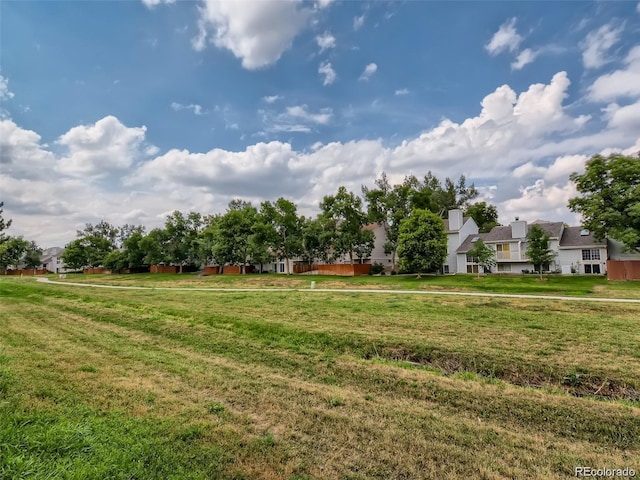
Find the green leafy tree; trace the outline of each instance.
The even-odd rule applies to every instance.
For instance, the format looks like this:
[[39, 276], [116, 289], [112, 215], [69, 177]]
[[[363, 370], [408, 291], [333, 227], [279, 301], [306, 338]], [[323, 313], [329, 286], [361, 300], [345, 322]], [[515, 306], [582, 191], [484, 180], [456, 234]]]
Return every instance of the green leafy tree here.
[[72, 270], [79, 270], [87, 265], [87, 258], [85, 249], [82, 243], [82, 239], [76, 239], [65, 246], [65, 249], [61, 256], [61, 257], [64, 262], [66, 267]]
[[92, 235], [81, 238], [75, 240], [66, 246], [62, 258], [66, 265], [75, 270], [85, 267], [95, 267], [101, 265], [107, 254], [113, 249], [113, 245], [107, 238]]
[[318, 259], [326, 263], [331, 262], [331, 246], [333, 242], [333, 238], [335, 231], [335, 227], [332, 221], [326, 219], [322, 214], [314, 219], [305, 219], [302, 229], [302, 256], [307, 262], [312, 262]]
[[164, 229], [157, 228], [152, 230], [140, 240], [139, 244], [140, 248], [144, 254], [144, 263], [151, 266], [160, 264], [168, 261], [168, 257], [165, 246], [166, 236]]
[[6, 236], [3, 232], [10, 227], [12, 223], [12, 219], [6, 220], [5, 220], [2, 214], [3, 214], [3, 210], [4, 202], [0, 202], [0, 243], [4, 241], [7, 237]]
[[77, 237], [82, 238], [92, 237], [106, 239], [110, 244], [112, 249], [116, 248], [118, 237], [120, 233], [119, 228], [103, 220], [95, 225], [88, 223], [85, 224], [85, 228], [82, 230], [77, 230]]
[[187, 260], [189, 255], [188, 228], [188, 222], [182, 212], [178, 211], [174, 211], [173, 213], [167, 216], [164, 229], [165, 233], [166, 246], [166, 250], [169, 262], [179, 266], [181, 274], [183, 266]]
[[254, 230], [256, 243], [253, 248], [257, 252], [261, 250], [260, 245], [264, 245], [270, 249], [275, 256], [285, 259], [286, 274], [290, 274], [289, 265], [289, 259], [302, 253], [302, 219], [297, 213], [297, 208], [294, 203], [284, 198], [280, 198], [273, 203], [267, 201], [262, 203], [258, 221]]
[[497, 209], [494, 205], [488, 204], [484, 202], [478, 202], [468, 206], [464, 213], [464, 215], [472, 218], [478, 226], [480, 233], [487, 233], [497, 226], [499, 226]]
[[443, 186], [439, 179], [429, 171], [421, 182], [414, 176], [405, 177], [404, 184], [410, 187], [413, 191], [411, 201], [412, 209], [422, 209], [431, 211], [439, 215], [444, 218], [449, 210], [465, 207], [469, 202], [478, 196], [478, 192], [474, 185], [467, 186], [465, 175], [461, 175], [456, 183], [447, 176]]
[[526, 255], [539, 273], [541, 279], [543, 269], [549, 265], [555, 258], [555, 254], [550, 247], [550, 235], [539, 226], [535, 224], [530, 227], [527, 237], [527, 244]]
[[386, 237], [386, 241], [384, 245], [384, 250], [386, 254], [391, 255], [392, 265], [392, 270], [396, 270], [396, 264], [398, 241], [400, 225], [401, 221], [409, 216], [411, 211], [412, 197], [415, 193], [410, 183], [406, 181], [403, 184], [391, 186], [388, 179], [387, 175], [383, 172], [381, 177], [375, 181], [376, 188], [370, 189], [365, 186], [361, 187], [368, 206], [368, 213], [369, 221], [377, 223], [383, 226]]
[[253, 243], [254, 227], [256, 225], [258, 212], [250, 203], [239, 200], [233, 200], [230, 203], [226, 213], [218, 220], [215, 232], [215, 240], [213, 251], [216, 258], [220, 261], [222, 265], [227, 264], [245, 266], [249, 261], [251, 256]]
[[126, 241], [131, 237], [135, 235], [139, 235], [138, 239], [145, 235], [146, 230], [144, 226], [140, 225], [134, 225], [126, 224], [118, 228], [117, 245], [119, 247], [123, 247]]
[[324, 218], [335, 227], [333, 239], [334, 256], [348, 255], [352, 265], [354, 261], [354, 254], [357, 249], [361, 259], [369, 256], [374, 245], [374, 232], [362, 229], [367, 223], [367, 216], [362, 209], [362, 199], [350, 192], [342, 185], [335, 196], [325, 196], [320, 205]]
[[116, 272], [120, 272], [125, 269], [129, 267], [129, 261], [127, 253], [124, 251], [117, 250], [113, 250], [105, 256], [103, 262], [103, 266], [111, 270]]
[[569, 200], [569, 207], [572, 211], [582, 214], [584, 227], [593, 232], [594, 236], [601, 240], [608, 237], [622, 242], [628, 251], [640, 251], [640, 153], [636, 156], [627, 156], [617, 153], [608, 156], [594, 155], [587, 162], [584, 174], [573, 173], [569, 178], [576, 184], [576, 188], [581, 196]]
[[0, 271], [6, 274], [7, 266], [17, 266], [23, 257], [29, 246], [29, 243], [21, 237], [5, 237], [3, 241], [0, 244]]
[[[478, 239], [474, 244], [473, 248], [467, 252], [467, 256], [468, 255], [475, 258], [477, 263], [481, 266], [485, 272], [490, 272], [492, 268], [496, 266], [496, 251], [492, 248], [486, 245], [482, 240], [483, 239]], [[478, 278], [480, 278], [480, 270], [478, 270]]]
[[402, 268], [407, 271], [417, 273], [419, 278], [421, 273], [436, 272], [442, 268], [447, 255], [447, 239], [444, 222], [437, 214], [426, 210], [417, 209], [413, 211], [409, 217], [401, 222], [398, 249]]
[[41, 265], [41, 258], [43, 251], [37, 244], [34, 240], [28, 243], [28, 244], [25, 250], [23, 260], [27, 268], [34, 270], [34, 275], [37, 267]]
[[134, 269], [139, 268], [145, 265], [145, 258], [146, 254], [142, 246], [142, 241], [144, 237], [143, 230], [138, 230], [130, 234], [122, 241], [123, 247], [123, 251], [126, 256], [126, 266], [123, 268], [129, 268]]
[[208, 215], [203, 218], [203, 228], [198, 237], [198, 254], [203, 265], [212, 265], [218, 262], [218, 261], [214, 253], [218, 226], [221, 216], [222, 215], [217, 214], [215, 215]]

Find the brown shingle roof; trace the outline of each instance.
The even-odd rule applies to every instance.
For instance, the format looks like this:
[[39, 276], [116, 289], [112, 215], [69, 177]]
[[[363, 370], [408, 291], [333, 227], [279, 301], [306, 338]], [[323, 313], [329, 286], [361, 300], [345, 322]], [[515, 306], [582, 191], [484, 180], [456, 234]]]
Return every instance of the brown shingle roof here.
[[575, 227], [565, 227], [559, 246], [561, 248], [581, 247], [592, 246], [606, 246], [606, 240], [598, 241], [590, 231], [587, 235], [581, 235], [581, 233], [585, 228], [577, 226]]
[[[488, 242], [509, 241], [518, 239], [512, 239], [512, 230], [510, 225], [508, 226], [499, 226], [495, 227], [488, 233], [486, 238], [483, 238], [483, 241]], [[542, 223], [535, 223], [542, 228], [552, 238], [559, 238], [563, 227], [563, 222], [540, 222]], [[529, 228], [531, 224], [527, 224], [527, 233]]]
[[481, 239], [486, 242], [486, 237], [490, 234], [486, 233], [480, 234], [474, 234], [468, 235], [464, 242], [460, 245], [456, 251], [456, 253], [466, 253], [473, 248], [474, 244], [473, 239], [477, 238]]

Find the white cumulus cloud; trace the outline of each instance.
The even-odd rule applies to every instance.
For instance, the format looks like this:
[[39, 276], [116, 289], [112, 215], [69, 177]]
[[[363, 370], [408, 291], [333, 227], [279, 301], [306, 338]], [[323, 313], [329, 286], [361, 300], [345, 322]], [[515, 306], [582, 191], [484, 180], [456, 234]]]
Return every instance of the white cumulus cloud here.
[[522, 40], [522, 37], [518, 34], [515, 26], [517, 19], [514, 17], [509, 20], [500, 26], [498, 30], [494, 34], [489, 43], [485, 45], [485, 48], [490, 55], [495, 56], [507, 50], [511, 52], [516, 51]]
[[607, 56], [609, 51], [620, 39], [623, 30], [623, 26], [616, 27], [611, 24], [607, 24], [591, 32], [586, 36], [585, 40], [581, 43], [583, 63], [586, 69], [592, 69], [599, 68], [610, 60]]
[[368, 81], [371, 77], [377, 70], [378, 69], [377, 64], [373, 63], [369, 63], [365, 68], [359, 79], [362, 81]]
[[409, 94], [409, 90], [406, 88], [401, 88], [403, 89], [398, 89], [395, 91], [395, 95], [398, 96], [406, 95]]
[[1, 100], [5, 101], [14, 97], [14, 93], [9, 90], [8, 83], [8, 79], [0, 74], [0, 100]]
[[189, 104], [187, 105], [176, 102], [171, 102], [171, 108], [175, 111], [186, 110], [190, 110], [196, 115], [204, 115], [208, 113], [206, 110], [203, 110], [202, 106], [198, 104]]
[[146, 126], [129, 128], [124, 125], [114, 116], [108, 116], [91, 125], [85, 125], [74, 127], [60, 137], [57, 142], [68, 149], [68, 154], [59, 160], [57, 167], [58, 171], [71, 176], [102, 176], [114, 172], [127, 170], [144, 153], [143, 148], [146, 130]]
[[324, 33], [324, 34], [316, 36], [316, 42], [320, 49], [321, 53], [330, 48], [335, 48], [336, 44], [336, 40], [334, 36], [327, 32]]
[[365, 21], [365, 16], [364, 14], [360, 16], [354, 17], [353, 22], [353, 27], [354, 31], [358, 31], [364, 25]]
[[267, 103], [271, 104], [283, 98], [282, 96], [278, 95], [274, 95], [270, 96], [265, 96], [261, 99]]
[[204, 5], [200, 8], [199, 33], [191, 42], [196, 50], [203, 50], [209, 41], [217, 47], [227, 49], [240, 59], [244, 68], [252, 70], [269, 66], [277, 62], [283, 53], [291, 47], [294, 39], [307, 24], [311, 11], [303, 6], [301, 2], [292, 0], [268, 1], [256, 0], [204, 0]]
[[164, 3], [165, 4], [170, 4], [175, 3], [175, 0], [142, 0], [142, 2], [146, 7], [151, 8]]
[[516, 59], [512, 62], [511, 67], [512, 70], [521, 70], [525, 66], [531, 63], [536, 59], [540, 52], [539, 50], [533, 50], [528, 48], [521, 51], [518, 55]]
[[631, 97], [640, 96], [640, 46], [635, 46], [630, 51], [626, 57], [625, 61], [626, 67], [603, 75], [598, 78], [589, 89], [589, 98], [593, 101], [607, 101], [626, 96]]
[[320, 64], [318, 71], [319, 74], [324, 76], [323, 83], [324, 87], [330, 85], [334, 83], [337, 77], [336, 73], [332, 66], [330, 62], [325, 62]]

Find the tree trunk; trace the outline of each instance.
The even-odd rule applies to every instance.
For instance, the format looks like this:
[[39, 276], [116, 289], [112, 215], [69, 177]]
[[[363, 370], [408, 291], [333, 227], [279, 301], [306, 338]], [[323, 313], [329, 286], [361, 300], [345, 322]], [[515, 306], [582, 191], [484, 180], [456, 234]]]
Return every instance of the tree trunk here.
[[182, 274], [183, 272], [183, 267], [182, 262], [179, 267], [179, 273]]
[[289, 262], [288, 256], [285, 256], [285, 269], [286, 275], [290, 275], [290, 271]]
[[351, 265], [355, 265], [354, 264], [353, 252], [351, 251], [350, 250], [349, 255]]

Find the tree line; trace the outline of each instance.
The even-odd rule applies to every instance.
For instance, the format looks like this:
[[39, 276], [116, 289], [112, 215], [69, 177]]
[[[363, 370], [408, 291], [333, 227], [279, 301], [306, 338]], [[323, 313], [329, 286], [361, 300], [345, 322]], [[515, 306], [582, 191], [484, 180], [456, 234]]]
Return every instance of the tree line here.
[[[408, 270], [434, 271], [440, 268], [446, 256], [446, 236], [442, 219], [450, 209], [462, 208], [487, 230], [497, 224], [497, 209], [483, 202], [469, 204], [479, 193], [462, 175], [456, 183], [448, 178], [442, 183], [430, 172], [422, 179], [408, 175], [401, 184], [392, 185], [384, 172], [372, 188], [362, 186], [362, 197], [341, 186], [335, 194], [325, 196], [319, 205], [320, 213], [313, 217], [301, 216], [295, 203], [284, 198], [262, 202], [259, 207], [240, 199], [232, 200], [224, 213], [205, 215], [195, 212], [175, 211], [167, 216], [163, 227], [146, 232], [143, 226], [126, 225], [118, 227], [103, 221], [95, 225], [88, 224], [76, 233], [78, 238], [66, 246], [63, 258], [69, 269], [102, 266], [116, 271], [158, 264], [189, 265], [265, 265], [276, 259], [285, 260], [286, 273], [289, 273], [290, 259], [299, 258], [310, 263], [317, 260], [330, 264], [341, 258], [347, 258], [350, 263], [362, 262], [370, 256], [374, 246], [374, 232], [363, 227], [371, 223], [379, 223], [386, 232], [385, 252], [392, 255], [394, 271], [398, 254], [406, 261], [401, 267]], [[413, 250], [406, 247], [411, 238], [425, 240], [425, 235], [434, 237], [441, 255], [426, 255], [434, 259], [427, 263], [413, 260]], [[405, 219], [409, 226], [423, 229], [421, 234], [405, 232], [405, 248], [401, 251], [402, 239], [401, 225]]]
[[[370, 223], [378, 223], [386, 233], [385, 253], [391, 256], [393, 269], [401, 268], [408, 271], [438, 271], [446, 257], [446, 237], [443, 219], [451, 209], [463, 209], [464, 215], [474, 218], [481, 234], [499, 225], [496, 206], [483, 202], [474, 202], [479, 193], [473, 184], [468, 185], [463, 174], [456, 182], [447, 177], [443, 183], [430, 172], [421, 179], [411, 175], [393, 186], [384, 172], [372, 187], [362, 186], [361, 197], [340, 186], [334, 195], [325, 196], [319, 205], [321, 212], [314, 217], [299, 215], [296, 204], [284, 198], [263, 202], [258, 207], [239, 199], [231, 201], [224, 213], [205, 215], [195, 212], [183, 213], [176, 210], [166, 218], [164, 226], [147, 232], [144, 226], [134, 225], [114, 226], [103, 220], [95, 225], [87, 224], [66, 247], [62, 258], [69, 269], [77, 269], [101, 265], [114, 270], [134, 269], [150, 265], [168, 263], [181, 266], [214, 264], [229, 265], [265, 264], [277, 259], [285, 259], [287, 269], [292, 258], [330, 263], [347, 256], [350, 262], [362, 261], [372, 255], [374, 232], [363, 228]], [[640, 154], [632, 157], [614, 153], [608, 156], [594, 155], [586, 164], [585, 173], [570, 175], [580, 195], [569, 201], [569, 209], [583, 216], [584, 224], [598, 239], [613, 238], [622, 241], [628, 251], [640, 251]], [[40, 265], [42, 250], [35, 242], [7, 235], [3, 232], [11, 226], [11, 220], [4, 220], [0, 201], [0, 272], [21, 263], [33, 269]]]

